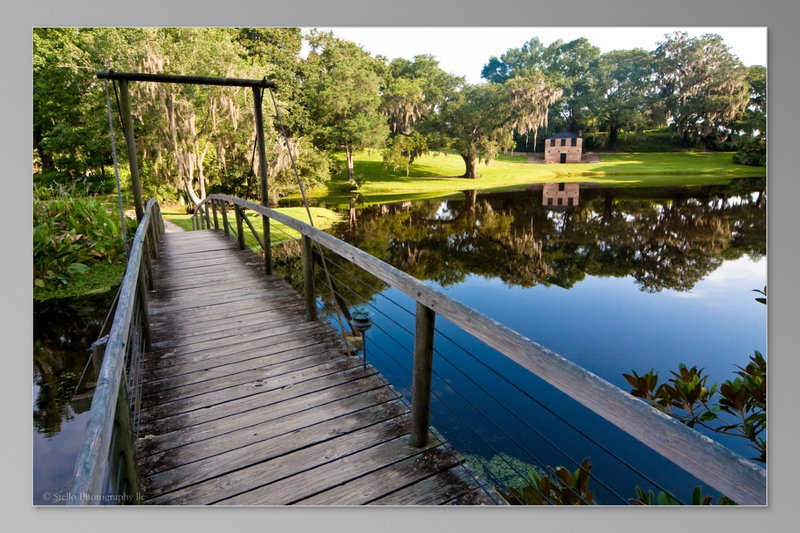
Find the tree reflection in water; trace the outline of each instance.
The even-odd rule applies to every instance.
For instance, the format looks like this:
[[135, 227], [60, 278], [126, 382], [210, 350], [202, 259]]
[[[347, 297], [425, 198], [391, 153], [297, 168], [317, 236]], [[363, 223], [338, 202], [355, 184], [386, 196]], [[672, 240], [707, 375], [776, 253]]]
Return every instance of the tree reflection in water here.
[[351, 222], [338, 227], [336, 233], [346, 241], [420, 279], [430, 280], [445, 286], [461, 282], [470, 274], [501, 279], [510, 286], [530, 287], [540, 284], [570, 288], [587, 276], [633, 277], [642, 291], [657, 292], [666, 289], [687, 291], [726, 261], [747, 255], [756, 260], [766, 254], [766, 218], [765, 179], [741, 179], [728, 186], [664, 189], [608, 189], [582, 185], [573, 206], [545, 205], [542, 188], [491, 194], [465, 191], [462, 199], [384, 204], [359, 210], [356, 223], [351, 209]]

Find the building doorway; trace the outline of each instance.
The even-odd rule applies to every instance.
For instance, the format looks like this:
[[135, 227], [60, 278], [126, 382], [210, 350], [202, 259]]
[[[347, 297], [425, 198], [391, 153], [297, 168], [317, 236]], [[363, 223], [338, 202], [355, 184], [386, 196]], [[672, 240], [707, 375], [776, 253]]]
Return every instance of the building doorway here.
[[567, 155], [566, 153], [561, 153], [560, 156], [560, 163], [566, 163], [566, 159]]

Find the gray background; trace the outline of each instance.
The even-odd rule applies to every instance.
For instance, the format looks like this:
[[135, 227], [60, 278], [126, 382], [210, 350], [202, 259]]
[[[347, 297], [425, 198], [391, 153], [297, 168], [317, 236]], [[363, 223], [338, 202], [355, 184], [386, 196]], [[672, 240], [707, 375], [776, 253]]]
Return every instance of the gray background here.
[[[800, 123], [797, 104], [800, 3], [783, 0], [670, 0], [569, 0], [544, 2], [512, 0], [396, 0], [392, 2], [352, 0], [272, 2], [239, 0], [175, 2], [160, 0], [115, 3], [80, 0], [60, 3], [48, 0], [6, 8], [0, 23], [2, 82], [1, 132], [3, 202], [1, 309], [4, 366], [2, 468], [3, 529], [13, 531], [97, 531], [101, 530], [202, 532], [209, 531], [375, 531], [379, 532], [516, 530], [663, 531], [718, 528], [724, 531], [786, 531], [798, 517], [797, 486], [800, 470], [795, 448], [798, 432], [792, 379], [798, 375], [798, 358], [792, 347], [796, 339], [798, 290], [793, 275], [798, 259], [797, 214], [798, 176], [793, 167], [800, 151], [794, 131]], [[121, 509], [33, 508], [32, 502], [31, 363], [32, 344], [31, 215], [31, 28], [39, 26], [259, 26], [763, 26], [768, 27], [769, 139], [768, 194], [769, 268], [768, 344], [770, 364], [769, 445], [769, 508], [710, 509], [602, 508], [425, 509], [421, 508], [362, 509], [345, 508]]]

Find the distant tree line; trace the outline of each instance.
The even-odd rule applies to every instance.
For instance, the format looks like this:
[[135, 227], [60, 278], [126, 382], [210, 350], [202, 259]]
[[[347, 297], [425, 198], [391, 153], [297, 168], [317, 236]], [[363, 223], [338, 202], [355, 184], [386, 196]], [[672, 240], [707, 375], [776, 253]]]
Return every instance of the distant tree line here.
[[[738, 150], [738, 162], [763, 165], [766, 131], [766, 69], [762, 66], [744, 67], [717, 34], [691, 38], [685, 33], [671, 33], [653, 50], [620, 50], [603, 54], [585, 38], [545, 46], [537, 37], [486, 62], [482, 74], [488, 82], [474, 85], [442, 70], [433, 55], [388, 61], [332, 34], [313, 31], [306, 36], [312, 50], [304, 59], [300, 54], [304, 37], [298, 28], [35, 28], [33, 35], [34, 114], [33, 123], [34, 173], [37, 185], [86, 183], [92, 191], [108, 190], [111, 176], [111, 154], [102, 82], [94, 76], [97, 69], [269, 79], [276, 82], [275, 97], [305, 186], [324, 184], [339, 165], [335, 153], [343, 153], [350, 180], [355, 180], [352, 155], [362, 148], [383, 149], [385, 165], [406, 172], [417, 157], [433, 150], [452, 150], [463, 156], [466, 177], [477, 177], [477, 162], [489, 162], [504, 149], [534, 150], [547, 134], [563, 130], [583, 133], [586, 147], [616, 149], [622, 132], [644, 141], [656, 130], [669, 133], [669, 146]], [[194, 205], [215, 190], [253, 197], [258, 194], [252, 96], [248, 89], [133, 83], [131, 99], [139, 164], [147, 194], [178, 195]], [[267, 106], [267, 157], [271, 201], [296, 190], [297, 185], [277, 122]], [[125, 163], [124, 139], [119, 131], [117, 156]]]

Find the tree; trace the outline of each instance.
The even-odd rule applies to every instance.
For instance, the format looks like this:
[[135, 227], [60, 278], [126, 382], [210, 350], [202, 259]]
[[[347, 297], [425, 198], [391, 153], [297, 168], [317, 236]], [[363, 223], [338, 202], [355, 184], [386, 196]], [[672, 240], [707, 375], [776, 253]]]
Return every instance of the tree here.
[[656, 71], [656, 83], [675, 137], [688, 146], [702, 140], [709, 147], [728, 138], [731, 132], [730, 123], [747, 106], [749, 99], [746, 79], [747, 71], [736, 57], [732, 55], [720, 36], [713, 34], [707, 34], [691, 39], [684, 31], [666, 35], [666, 41], [660, 43], [654, 52]]
[[[355, 151], [370, 146], [382, 145], [389, 132], [385, 119], [379, 109], [381, 98], [380, 92], [383, 81], [384, 65], [380, 60], [372, 57], [354, 43], [338, 39], [326, 34], [312, 34], [310, 40], [313, 50], [308, 59], [310, 65], [306, 89], [310, 116], [314, 124], [313, 135], [316, 144], [327, 149], [341, 149], [345, 151], [349, 179], [354, 180], [353, 157]], [[322, 46], [321, 52], [315, 51]]]
[[586, 38], [580, 38], [566, 43], [559, 39], [546, 47], [535, 36], [520, 48], [510, 49], [499, 58], [492, 56], [482, 71], [482, 77], [492, 82], [503, 83], [515, 77], [527, 77], [543, 75], [549, 84], [561, 89], [561, 96], [550, 108], [553, 118], [562, 124], [564, 128], [574, 131], [587, 127], [591, 121], [591, 104], [592, 90], [595, 84], [596, 65], [600, 54], [599, 48], [592, 46]]
[[538, 128], [547, 128], [548, 120], [548, 108], [556, 102], [563, 94], [563, 90], [549, 84], [540, 73], [526, 77], [515, 77], [507, 80], [505, 84], [510, 94], [511, 100], [511, 125], [517, 134], [527, 136], [532, 133], [534, 147], [536, 143]]
[[449, 139], [449, 144], [463, 157], [466, 168], [464, 177], [477, 178], [476, 160], [483, 159], [488, 165], [499, 151], [513, 147], [513, 131], [527, 131], [545, 123], [548, 107], [561, 95], [560, 91], [550, 85], [540, 75], [525, 78], [517, 77], [507, 80], [504, 84], [492, 83], [467, 86], [458, 96], [443, 105], [435, 127]]
[[597, 83], [597, 64], [600, 54], [599, 48], [590, 44], [586, 38], [579, 38], [566, 43], [560, 40], [555, 41], [542, 52], [543, 69], [549, 80], [563, 91], [561, 100], [552, 107], [553, 112], [559, 114], [564, 123], [564, 129], [575, 132], [588, 128], [593, 118], [592, 99], [594, 88]]
[[429, 148], [444, 147], [434, 119], [439, 108], [447, 101], [455, 97], [458, 89], [464, 82], [462, 78], [444, 72], [433, 57], [428, 55], [417, 55], [413, 62], [402, 58], [396, 58], [390, 63], [382, 96], [381, 111], [387, 118], [390, 131], [390, 136], [383, 154], [384, 164], [395, 169], [404, 166], [408, 175], [410, 166], [416, 158], [428, 152]]
[[612, 51], [602, 55], [598, 63], [598, 85], [596, 93], [596, 113], [600, 124], [608, 133], [608, 144], [613, 147], [617, 142], [617, 135], [620, 128], [636, 129], [644, 123], [649, 105], [652, 69], [652, 54], [642, 49]]
[[105, 167], [111, 165], [111, 152], [108, 140], [105, 104], [94, 75], [93, 65], [85, 49], [92, 38], [93, 30], [62, 28], [35, 28], [33, 34], [33, 143], [34, 153], [38, 158], [38, 170], [40, 175], [61, 181], [61, 185], [70, 185], [80, 179], [96, 175], [105, 176]]
[[439, 130], [449, 138], [451, 145], [463, 158], [466, 168], [463, 177], [477, 179], [477, 169], [476, 165], [478, 158], [484, 159], [488, 165], [500, 150], [512, 147], [513, 140], [509, 126], [510, 102], [504, 85], [490, 83], [486, 84], [467, 86], [457, 97], [444, 105], [439, 117]]

